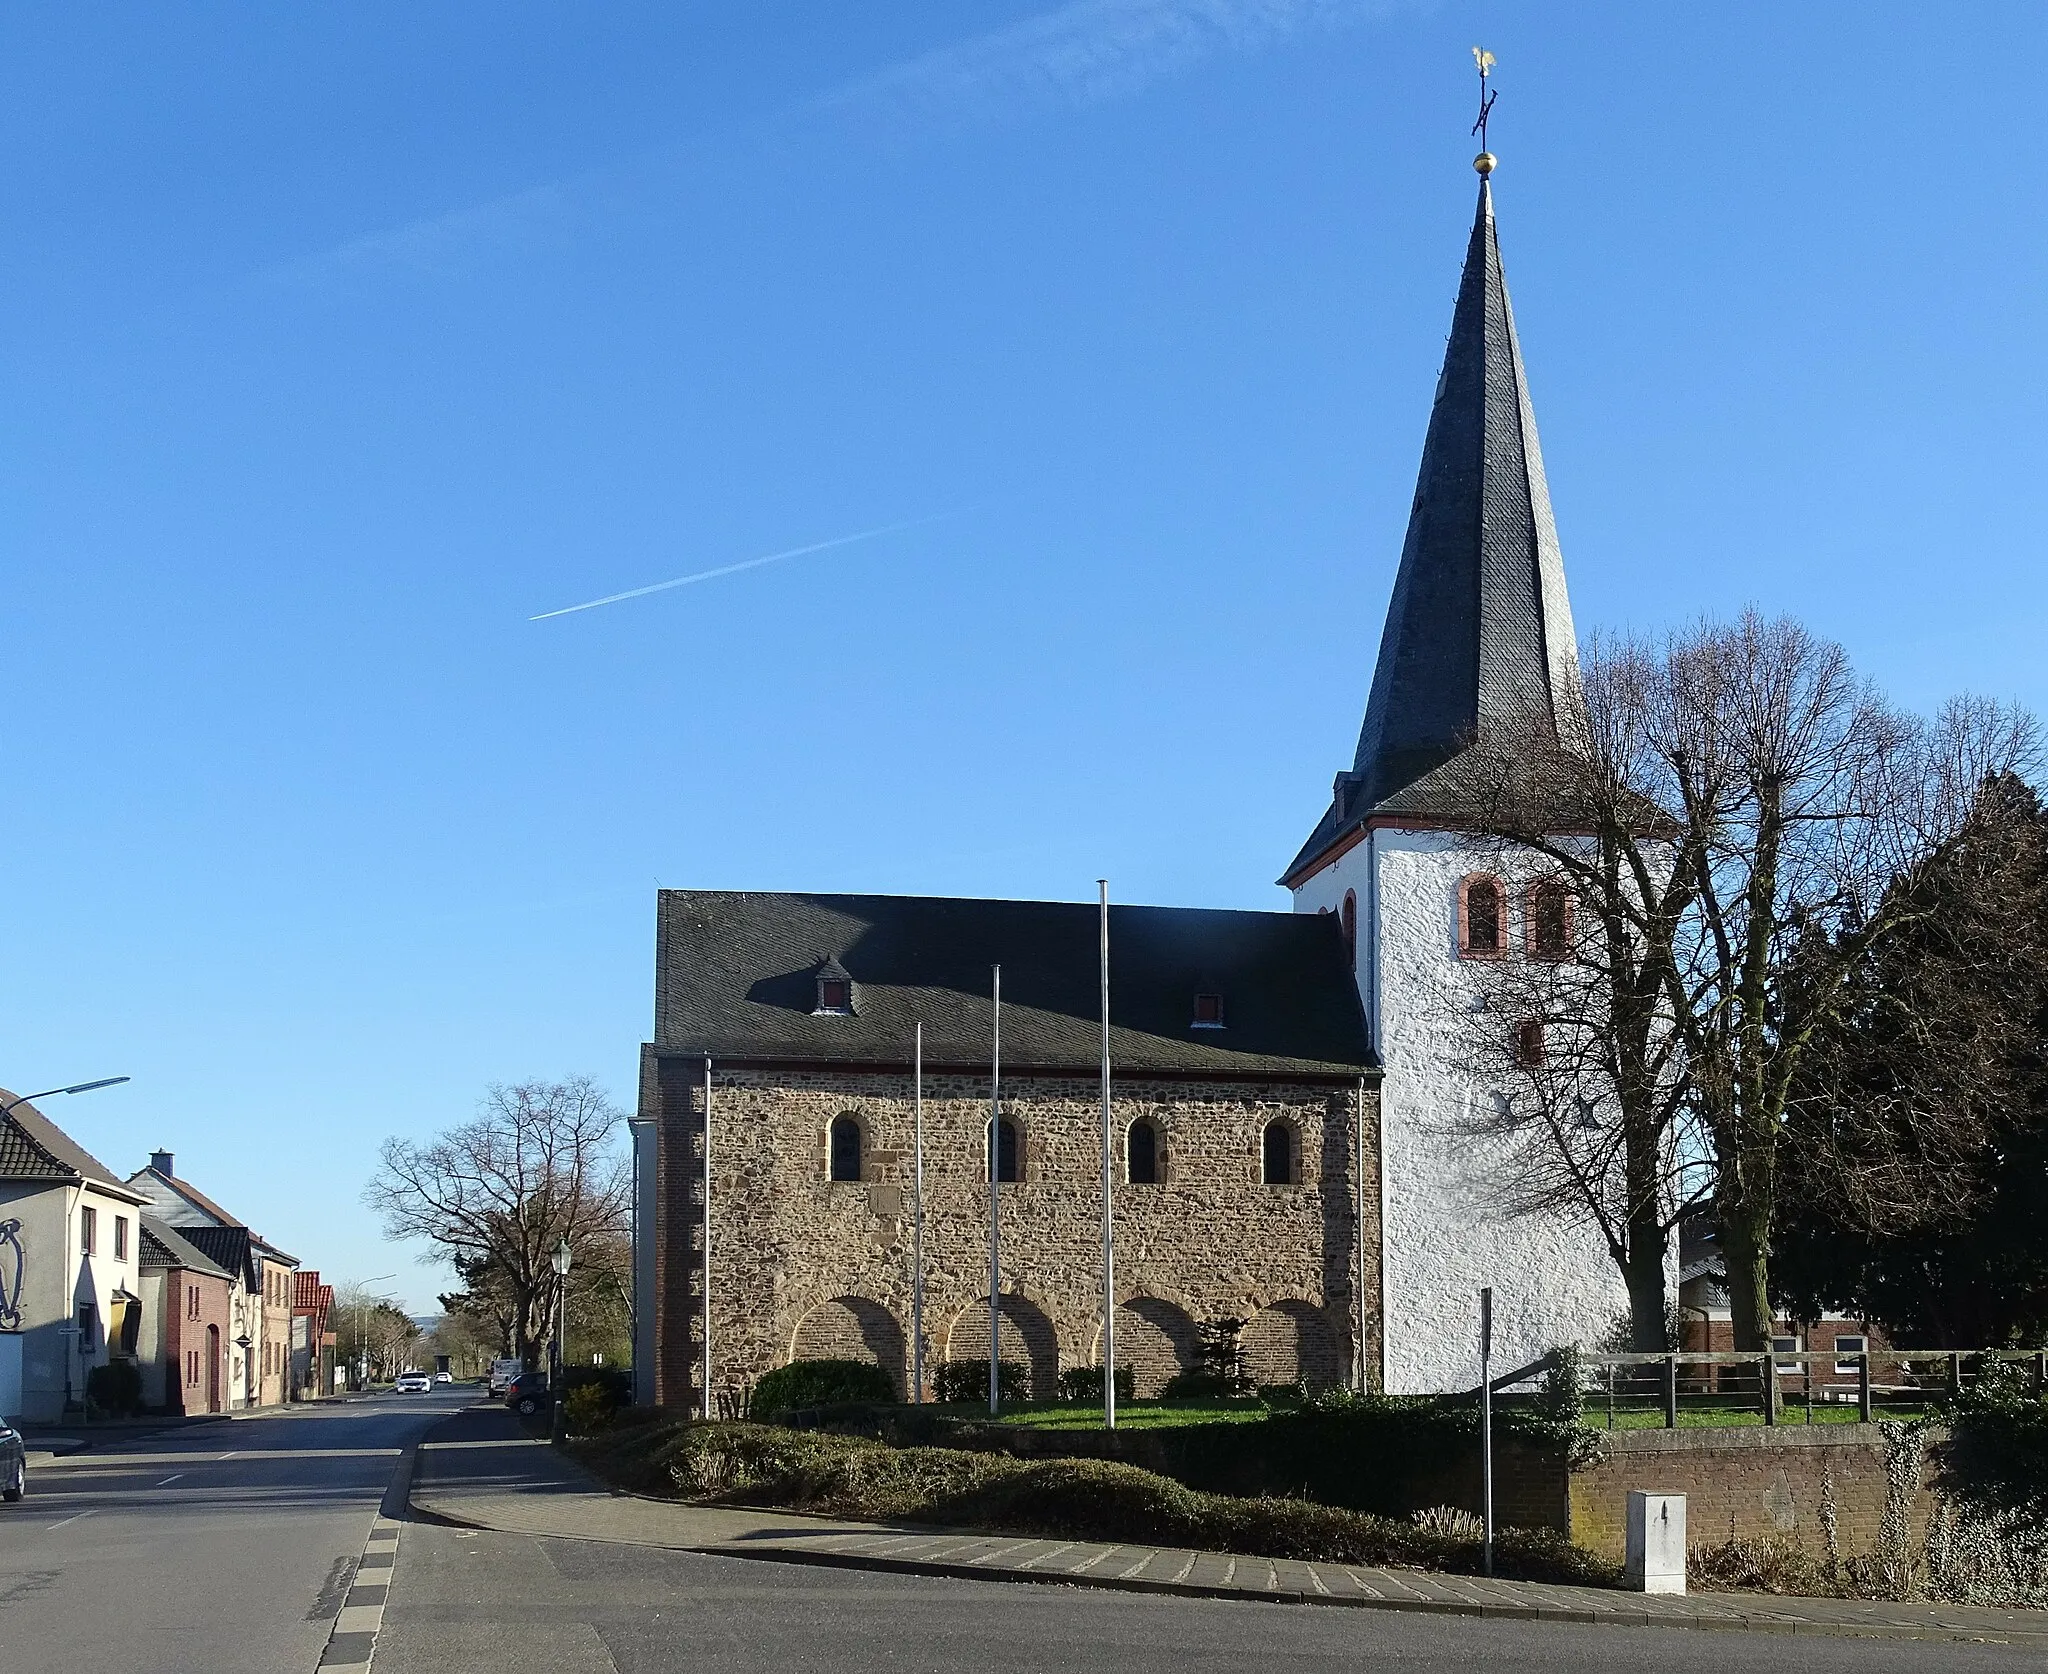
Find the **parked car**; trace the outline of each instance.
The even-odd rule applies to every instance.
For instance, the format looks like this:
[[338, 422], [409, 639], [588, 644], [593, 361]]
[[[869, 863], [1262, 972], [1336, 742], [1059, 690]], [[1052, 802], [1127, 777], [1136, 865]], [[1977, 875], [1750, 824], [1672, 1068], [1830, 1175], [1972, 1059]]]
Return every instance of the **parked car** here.
[[433, 1378], [423, 1371], [407, 1371], [399, 1374], [395, 1381], [395, 1390], [400, 1393], [423, 1393], [430, 1392], [433, 1386]]
[[4, 1418], [0, 1418], [0, 1499], [10, 1503], [20, 1501], [25, 1493], [26, 1483], [26, 1447], [24, 1439]]
[[548, 1403], [548, 1381], [545, 1371], [534, 1370], [521, 1373], [511, 1381], [506, 1390], [506, 1402], [514, 1411], [524, 1416], [530, 1416], [542, 1410]]
[[488, 1393], [494, 1397], [503, 1395], [510, 1384], [524, 1369], [522, 1361], [516, 1358], [503, 1358], [492, 1361], [488, 1381]]

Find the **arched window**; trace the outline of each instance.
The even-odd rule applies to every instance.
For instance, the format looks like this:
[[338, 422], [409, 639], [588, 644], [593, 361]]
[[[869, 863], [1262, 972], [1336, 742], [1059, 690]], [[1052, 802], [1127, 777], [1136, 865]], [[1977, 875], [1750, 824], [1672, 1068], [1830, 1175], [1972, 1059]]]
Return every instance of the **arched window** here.
[[861, 1178], [862, 1158], [862, 1135], [858, 1120], [851, 1115], [841, 1115], [831, 1122], [829, 1137], [829, 1178], [834, 1181], [858, 1182]]
[[1133, 1184], [1158, 1184], [1158, 1139], [1156, 1129], [1149, 1121], [1139, 1120], [1131, 1124], [1127, 1133], [1127, 1181]]
[[1531, 955], [1538, 958], [1561, 959], [1569, 955], [1572, 931], [1572, 905], [1570, 893], [1561, 881], [1546, 878], [1530, 890], [1528, 902], [1528, 942]]
[[1355, 971], [1357, 962], [1357, 910], [1355, 892], [1347, 891], [1342, 907], [1341, 922], [1347, 961]]
[[1505, 950], [1504, 921], [1504, 895], [1499, 881], [1491, 876], [1477, 875], [1464, 879], [1458, 888], [1459, 949], [1465, 957], [1498, 958]]
[[997, 1183], [1018, 1183], [1021, 1179], [1018, 1127], [1011, 1118], [1002, 1117], [997, 1124], [997, 1142], [995, 1162]]
[[1276, 1120], [1265, 1126], [1262, 1142], [1262, 1181], [1270, 1186], [1289, 1186], [1295, 1183], [1295, 1163], [1292, 1131], [1284, 1121]]

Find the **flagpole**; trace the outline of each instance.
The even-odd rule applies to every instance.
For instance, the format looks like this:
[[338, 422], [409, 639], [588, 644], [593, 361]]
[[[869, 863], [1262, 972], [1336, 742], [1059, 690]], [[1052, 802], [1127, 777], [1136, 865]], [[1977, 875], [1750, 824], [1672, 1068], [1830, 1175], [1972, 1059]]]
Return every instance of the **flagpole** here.
[[1109, 901], [1107, 880], [1099, 881], [1100, 905], [1100, 951], [1102, 1163], [1103, 1351], [1105, 1428], [1112, 1430], [1116, 1427], [1115, 1352], [1115, 1302], [1113, 1196], [1113, 1159], [1109, 989]]
[[1000, 1163], [1000, 1048], [1001, 966], [993, 966], [992, 1065], [991, 1100], [988, 1134], [988, 1168], [990, 1208], [989, 1275], [990, 1350], [988, 1401], [990, 1415], [998, 1413], [999, 1403]]
[[704, 1112], [701, 1236], [702, 1256], [702, 1418], [708, 1422], [715, 1417], [712, 1387], [712, 1222], [711, 1207], [712, 1155], [712, 1058], [707, 1054], [704, 1059]]
[[915, 1026], [914, 1050], [913, 1245], [913, 1402], [922, 1404], [924, 1385], [924, 1271], [922, 1258], [923, 1218], [922, 1190], [923, 1180], [922, 1039], [922, 1021]]

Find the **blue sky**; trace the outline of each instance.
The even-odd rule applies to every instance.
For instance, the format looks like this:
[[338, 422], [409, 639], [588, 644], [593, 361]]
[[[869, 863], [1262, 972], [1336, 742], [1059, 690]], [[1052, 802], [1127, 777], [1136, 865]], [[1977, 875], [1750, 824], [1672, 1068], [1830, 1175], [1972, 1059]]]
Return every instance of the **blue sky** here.
[[[1085, 897], [1106, 871], [1120, 900], [1280, 908], [1272, 880], [1312, 824], [1356, 736], [1473, 202], [1470, 45], [1498, 53], [1498, 210], [1580, 628], [1656, 626], [1757, 601], [1838, 637], [1894, 696], [1922, 706], [1965, 688], [2048, 707], [2040, 656], [2045, 234], [2025, 81], [2048, 32], [2039, 4], [1505, 5], [1352, 0], [1100, 0], [404, 5], [14, 5], [0, 15], [0, 605], [6, 625], [0, 736], [0, 1081], [18, 1090], [119, 1072], [135, 1082], [50, 1108], [75, 1137], [124, 1170], [166, 1145], [192, 1179], [334, 1279], [388, 1272], [419, 1310], [443, 1281], [382, 1241], [355, 1198], [380, 1138], [463, 1119], [485, 1082], [590, 1072], [627, 1102], [649, 1017], [656, 884]], [[933, 518], [888, 535], [543, 622], [536, 613], [880, 526]]]

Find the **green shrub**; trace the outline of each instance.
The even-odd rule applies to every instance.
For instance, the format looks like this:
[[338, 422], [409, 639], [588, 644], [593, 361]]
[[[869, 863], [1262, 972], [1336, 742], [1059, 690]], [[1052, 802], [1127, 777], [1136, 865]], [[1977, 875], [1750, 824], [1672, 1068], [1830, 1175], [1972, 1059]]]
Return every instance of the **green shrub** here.
[[631, 1406], [633, 1401], [633, 1376], [631, 1368], [608, 1365], [571, 1365], [562, 1369], [560, 1384], [565, 1400], [581, 1388], [592, 1387], [602, 1390], [610, 1407], [619, 1409]]
[[132, 1360], [118, 1358], [91, 1368], [86, 1377], [85, 1399], [88, 1406], [102, 1413], [119, 1416], [128, 1416], [140, 1412], [142, 1404], [142, 1385], [139, 1369]]
[[1202, 1368], [1190, 1368], [1177, 1372], [1162, 1389], [1162, 1398], [1168, 1400], [1202, 1400], [1223, 1399], [1244, 1393], [1243, 1388], [1224, 1376]]
[[[939, 1404], [973, 1403], [985, 1406], [988, 1400], [988, 1362], [984, 1360], [944, 1362], [937, 1367], [934, 1376], [934, 1397]], [[1001, 1405], [1024, 1403], [1027, 1397], [1028, 1378], [1026, 1367], [1007, 1361], [999, 1363], [998, 1388]]]
[[757, 1419], [773, 1419], [794, 1411], [852, 1402], [893, 1402], [897, 1398], [893, 1382], [884, 1369], [876, 1363], [841, 1359], [798, 1360], [764, 1375], [753, 1388], [750, 1410]]
[[617, 1409], [608, 1390], [600, 1384], [587, 1382], [568, 1390], [563, 1399], [565, 1427], [573, 1434], [590, 1434], [609, 1427]]
[[1938, 1415], [1950, 1428], [1951, 1442], [1941, 1455], [1941, 1489], [1952, 1498], [1984, 1514], [2014, 1513], [2037, 1525], [2048, 1523], [2048, 1401], [2033, 1389], [2031, 1371], [2012, 1361], [1985, 1359], [1978, 1369], [1978, 1376], [1942, 1405]]
[[[1057, 1397], [1062, 1402], [1100, 1405], [1104, 1398], [1103, 1369], [1098, 1366], [1069, 1368], [1058, 1376]], [[1115, 1387], [1118, 1400], [1127, 1402], [1135, 1399], [1135, 1374], [1132, 1368], [1120, 1365], [1116, 1368]], [[982, 1384], [985, 1392], [986, 1379], [984, 1374]]]
[[[972, 1527], [1061, 1538], [1217, 1550], [1253, 1555], [1476, 1572], [1481, 1562], [1478, 1541], [1468, 1535], [1295, 1499], [1231, 1497], [1202, 1493], [1129, 1465], [1090, 1459], [1036, 1460], [934, 1447], [897, 1448], [857, 1438], [751, 1424], [676, 1424], [635, 1431], [627, 1440], [583, 1449], [594, 1467], [629, 1485], [691, 1499], [786, 1507], [828, 1516]], [[1613, 1583], [1615, 1569], [1549, 1531], [1507, 1530], [1496, 1543], [1498, 1574], [1584, 1584]]]

